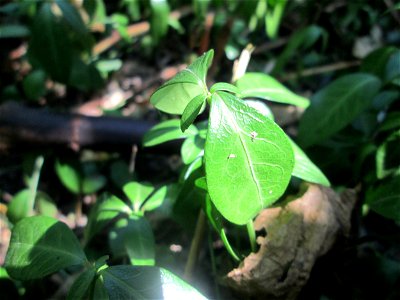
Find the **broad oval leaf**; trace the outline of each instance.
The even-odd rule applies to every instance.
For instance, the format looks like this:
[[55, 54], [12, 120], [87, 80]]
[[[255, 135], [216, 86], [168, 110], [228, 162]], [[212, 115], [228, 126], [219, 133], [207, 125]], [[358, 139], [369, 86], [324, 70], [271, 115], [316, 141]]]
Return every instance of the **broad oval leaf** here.
[[186, 107], [183, 112], [181, 119], [181, 124], [180, 122], [182, 132], [186, 132], [185, 131], [194, 121], [200, 112], [205, 102], [206, 96], [202, 94], [200, 94], [191, 100]]
[[193, 125], [189, 126], [185, 132], [182, 132], [180, 125], [180, 120], [175, 119], [171, 120], [168, 120], [158, 124], [153, 127], [144, 135], [143, 139], [143, 143], [144, 147], [148, 147], [157, 145], [172, 140], [185, 138], [198, 132], [197, 128]]
[[168, 191], [172, 189], [172, 185], [169, 186], [163, 186], [161, 187], [146, 200], [141, 207], [141, 211], [151, 211], [155, 209], [156, 209], [162, 205], [167, 196]]
[[213, 50], [210, 50], [198, 58], [187, 68], [181, 71], [173, 78], [161, 86], [151, 97], [150, 101], [156, 108], [164, 112], [172, 114], [182, 114], [190, 100], [199, 95], [203, 95], [206, 97], [208, 94], [208, 90], [206, 84], [206, 77], [207, 71], [212, 62], [213, 54]]
[[292, 92], [272, 77], [262, 73], [247, 73], [237, 80], [236, 84], [239, 89], [241, 93], [242, 98], [259, 98], [276, 102], [290, 104], [305, 108], [309, 106], [309, 100], [296, 94]]
[[299, 146], [292, 141], [291, 140], [292, 147], [294, 152], [295, 162], [292, 174], [294, 176], [309, 182], [320, 184], [326, 186], [330, 187], [330, 182], [322, 172], [309, 158]]
[[147, 266], [136, 267], [132, 266], [121, 266], [113, 266], [105, 269], [100, 272], [104, 281], [104, 285], [108, 292], [110, 300], [119, 299], [162, 299], [166, 300], [187, 299], [195, 300], [200, 299], [207, 299], [195, 289], [172, 273], [164, 269], [155, 267]]
[[136, 213], [137, 212], [139, 211], [141, 206], [143, 203], [147, 198], [154, 190], [154, 188], [151, 184], [147, 183], [141, 183], [133, 181], [128, 183], [123, 186], [123, 190], [125, 194], [129, 199], [132, 204], [133, 209]]
[[52, 218], [44, 216], [35, 216], [22, 219], [14, 228], [9, 247], [5, 261], [5, 267], [12, 278], [19, 280], [30, 280], [40, 278], [72, 265], [79, 265], [84, 264], [87, 260], [78, 240], [71, 230], [67, 226], [67, 225]]
[[210, 117], [205, 149], [205, 167], [208, 190], [212, 201], [220, 212], [227, 220], [240, 225], [245, 224], [254, 217], [260, 210], [276, 201], [284, 192], [289, 182], [294, 164], [294, 155], [289, 139], [279, 126], [247, 105], [240, 99], [228, 93], [218, 92], [212, 97]]
[[309, 146], [324, 140], [343, 128], [365, 109], [371, 105], [375, 95], [377, 94], [381, 86], [380, 80], [372, 75], [361, 73], [357, 73], [344, 76], [336, 80], [313, 96], [311, 104], [305, 112], [300, 122], [298, 140], [303, 147]]
[[197, 157], [202, 156], [204, 152], [204, 148], [205, 140], [198, 135], [194, 135], [187, 138], [182, 145], [181, 150], [181, 155], [183, 162], [187, 165], [193, 162]]
[[33, 214], [33, 205], [32, 192], [28, 189], [23, 189], [13, 196], [13, 197], [9, 205], [8, 204], [7, 215], [8, 219], [14, 224], [16, 223], [25, 217], [26, 217]]
[[76, 164], [64, 161], [58, 160], [55, 163], [55, 170], [60, 180], [65, 187], [72, 192], [78, 195], [81, 191], [82, 177], [80, 173]]

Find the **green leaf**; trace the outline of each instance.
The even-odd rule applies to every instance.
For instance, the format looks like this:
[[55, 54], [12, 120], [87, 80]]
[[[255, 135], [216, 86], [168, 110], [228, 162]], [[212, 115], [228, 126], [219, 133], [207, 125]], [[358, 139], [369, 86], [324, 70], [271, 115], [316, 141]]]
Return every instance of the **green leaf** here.
[[58, 159], [55, 163], [55, 170], [57, 175], [62, 183], [67, 189], [76, 194], [79, 194], [81, 191], [81, 183], [82, 179], [80, 173], [77, 168], [77, 166], [71, 163], [59, 160]]
[[361, 72], [370, 73], [376, 76], [381, 79], [385, 79], [386, 69], [387, 63], [392, 54], [396, 51], [396, 47], [382, 47], [370, 53], [362, 62], [360, 69]]
[[294, 164], [294, 155], [289, 139], [279, 126], [247, 105], [242, 100], [224, 92], [217, 92], [212, 98], [209, 124], [205, 150], [205, 165], [207, 184], [211, 199], [221, 214], [230, 222], [240, 225], [245, 224], [254, 217], [260, 210], [276, 201], [284, 192], [289, 182]]
[[136, 267], [132, 266], [124, 266], [113, 266], [103, 270], [101, 273], [104, 279], [104, 285], [109, 293], [110, 297], [110, 300], [119, 299], [162, 299], [166, 300], [187, 299], [195, 300], [196, 299], [206, 299], [195, 289], [172, 273], [164, 269], [155, 267], [147, 266]]
[[292, 92], [272, 77], [262, 73], [247, 73], [235, 82], [241, 93], [242, 98], [259, 98], [276, 102], [290, 104], [305, 108], [309, 106], [309, 100], [303, 97], [299, 96]]
[[226, 91], [237, 95], [240, 96], [240, 90], [235, 86], [231, 84], [223, 82], [216, 82], [210, 89], [210, 93], [213, 93], [219, 91]]
[[182, 132], [185, 132], [188, 127], [192, 124], [200, 112], [204, 104], [205, 104], [206, 96], [202, 94], [200, 94], [192, 99], [188, 104], [184, 110], [181, 119], [180, 127]]
[[378, 179], [382, 179], [390, 175], [400, 175], [400, 159], [399, 155], [400, 151], [400, 130], [392, 133], [378, 148], [376, 152], [376, 174]]
[[78, 240], [71, 230], [63, 223], [49, 217], [43, 216], [35, 216], [22, 219], [14, 228], [11, 237], [10, 246], [5, 261], [5, 266], [10, 276], [18, 280], [28, 280], [40, 278], [46, 276], [59, 270], [74, 265], [83, 265], [87, 260]]
[[379, 131], [386, 131], [396, 129], [400, 127], [400, 112], [392, 112], [388, 114], [387, 115], [385, 119], [382, 123], [379, 129]]
[[170, 114], [182, 114], [188, 103], [196, 96], [201, 95], [208, 96], [208, 90], [206, 84], [206, 75], [213, 58], [213, 50], [210, 50], [198, 58], [187, 68], [181, 71], [173, 78], [161, 86], [151, 97], [150, 101], [157, 109]]
[[205, 141], [204, 139], [199, 137], [199, 135], [194, 135], [187, 138], [182, 145], [181, 150], [181, 154], [183, 162], [187, 165], [194, 161], [197, 157], [202, 156], [204, 153], [204, 149]]
[[256, 110], [264, 116], [274, 121], [274, 116], [272, 112], [267, 105], [263, 102], [259, 100], [246, 100], [245, 103]]
[[130, 257], [131, 264], [136, 265], [154, 265], [155, 261], [155, 243], [153, 233], [149, 223], [144, 217], [139, 217], [132, 215], [130, 217], [118, 220], [109, 235], [109, 241], [112, 252], [118, 258], [126, 256]]
[[125, 6], [126, 6], [128, 13], [130, 17], [133, 21], [139, 21], [141, 16], [140, 9], [140, 1], [124, 0], [122, 0], [121, 4]]
[[366, 198], [366, 202], [372, 210], [388, 218], [398, 221], [400, 221], [400, 186], [399, 184], [400, 180], [400, 176], [397, 176], [390, 179], [392, 180], [379, 184], [377, 187], [371, 188], [367, 191]]
[[44, 71], [40, 70], [35, 70], [25, 77], [22, 84], [23, 86], [24, 91], [27, 97], [32, 100], [36, 100], [40, 97], [44, 95], [46, 92], [46, 85], [45, 87], [46, 79], [46, 75]]
[[298, 137], [301, 145], [305, 147], [309, 146], [324, 140], [343, 128], [368, 107], [371, 106], [374, 97], [378, 92], [381, 86], [380, 80], [372, 75], [361, 73], [357, 73], [344, 76], [336, 80], [318, 92], [313, 96], [311, 104], [305, 112], [300, 122]]
[[30, 200], [31, 191], [29, 189], [25, 189], [20, 191], [12, 198], [12, 199], [9, 205], [8, 204], [7, 215], [8, 219], [14, 224], [15, 224], [22, 219], [33, 214], [33, 204]]
[[293, 148], [295, 160], [294, 168], [292, 174], [294, 176], [309, 182], [320, 184], [326, 186], [330, 187], [330, 182], [322, 172], [308, 157], [301, 148], [296, 145], [291, 139], [292, 148]]
[[198, 132], [197, 128], [193, 125], [188, 127], [184, 134], [180, 128], [180, 121], [176, 119], [165, 121], [160, 123], [153, 127], [144, 135], [143, 139], [143, 143], [144, 147], [148, 147], [157, 145], [172, 140], [185, 138]]
[[289, 41], [282, 53], [278, 58], [276, 62], [275, 66], [272, 72], [274, 74], [280, 74], [289, 60], [294, 58], [299, 51], [305, 50], [309, 48], [315, 44], [319, 38], [323, 38], [323, 45], [325, 46], [328, 36], [326, 31], [321, 27], [314, 25], [312, 25], [299, 30], [298, 30], [291, 36]]
[[152, 14], [150, 24], [150, 29], [154, 44], [158, 44], [161, 38], [165, 36], [168, 30], [168, 24], [170, 9], [169, 5], [167, 0], [150, 0], [151, 10], [152, 8]]
[[91, 211], [89, 216], [88, 225], [86, 226], [84, 235], [87, 242], [95, 235], [101, 231], [105, 226], [109, 224], [120, 215], [123, 214], [127, 215], [132, 213], [132, 209], [125, 203], [120, 199], [115, 196], [103, 195], [99, 202], [97, 202], [95, 207]]
[[104, 281], [102, 276], [99, 276], [95, 282], [95, 284], [93, 294], [93, 298], [91, 299], [102, 300], [109, 300], [110, 298], [107, 290], [105, 286], [104, 285]]
[[56, 217], [58, 212], [57, 206], [56, 205], [49, 195], [43, 192], [38, 191], [35, 200], [35, 208], [36, 210], [39, 214], [51, 217]]
[[276, 38], [281, 20], [287, 1], [268, 1], [267, 11], [265, 17], [266, 32], [268, 37], [272, 39]]
[[125, 194], [129, 199], [131, 201], [132, 205], [134, 211], [137, 212], [139, 211], [141, 206], [143, 203], [154, 190], [154, 187], [150, 184], [148, 183], [130, 182], [123, 186], [123, 190]]
[[385, 82], [391, 82], [395, 84], [400, 85], [399, 81], [400, 79], [400, 49], [396, 49], [396, 50], [389, 58], [386, 65], [385, 72]]
[[152, 195], [147, 199], [141, 207], [141, 210], [144, 211], [151, 211], [161, 206], [167, 196], [169, 186], [162, 186]]
[[89, 299], [90, 294], [91, 286], [94, 282], [96, 274], [96, 270], [93, 266], [82, 273], [80, 275], [74, 282], [72, 286], [70, 288], [67, 298], [67, 300], [80, 300]]
[[106, 182], [106, 178], [103, 176], [99, 174], [92, 174], [84, 177], [82, 183], [82, 193], [85, 194], [92, 194], [98, 191], [105, 186]]
[[18, 24], [2, 24], [0, 27], [0, 39], [5, 38], [22, 38], [26, 37], [30, 35], [30, 31], [29, 30], [26, 26]]
[[29, 51], [30, 59], [40, 64], [45, 71], [54, 79], [63, 83], [67, 83], [70, 75], [73, 58], [73, 53], [71, 45], [71, 42], [68, 37], [68, 32], [61, 20], [54, 15], [51, 7], [53, 3], [44, 2], [35, 17], [32, 32], [32, 37], [29, 43]]

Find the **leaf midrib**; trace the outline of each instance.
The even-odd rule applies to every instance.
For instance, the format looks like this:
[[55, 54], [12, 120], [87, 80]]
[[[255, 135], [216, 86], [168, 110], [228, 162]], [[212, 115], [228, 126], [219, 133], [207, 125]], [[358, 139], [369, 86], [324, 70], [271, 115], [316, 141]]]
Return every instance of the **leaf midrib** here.
[[[232, 118], [230, 114], [227, 114], [227, 116], [230, 120], [238, 134], [238, 135], [246, 156], [246, 159], [250, 168], [252, 178], [255, 184], [256, 184], [258, 196], [261, 207], [263, 207], [263, 203], [261, 195], [261, 192], [258, 180], [257, 180], [254, 169], [252, 163], [252, 161], [250, 157], [248, 152], [249, 152], [242, 138], [241, 130], [240, 129], [234, 118]], [[230, 113], [229, 107], [225, 102], [223, 98], [218, 95], [220, 98], [222, 102], [228, 110]]]

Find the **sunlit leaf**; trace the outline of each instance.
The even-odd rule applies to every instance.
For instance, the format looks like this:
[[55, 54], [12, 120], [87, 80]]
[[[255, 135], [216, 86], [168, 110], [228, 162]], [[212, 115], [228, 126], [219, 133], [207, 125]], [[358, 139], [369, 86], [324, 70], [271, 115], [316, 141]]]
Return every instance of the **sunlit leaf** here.
[[213, 50], [210, 50], [198, 58], [187, 68], [181, 71], [172, 79], [163, 84], [151, 97], [151, 103], [158, 109], [164, 112], [172, 114], [182, 114], [190, 100], [199, 95], [208, 96], [208, 90], [206, 84], [206, 75], [213, 58]]
[[240, 91], [243, 98], [259, 98], [276, 102], [290, 104], [306, 108], [309, 104], [309, 100], [296, 94], [292, 92], [272, 77], [262, 73], [247, 73], [237, 80], [236, 84]]
[[188, 104], [184, 110], [182, 114], [181, 121], [180, 125], [182, 132], [185, 132], [188, 127], [192, 124], [200, 112], [205, 102], [206, 98], [206, 96], [202, 94], [200, 94], [192, 99]]
[[222, 215], [228, 220], [236, 224], [245, 224], [254, 217], [260, 210], [276, 201], [284, 192], [289, 182], [293, 168], [294, 162], [293, 151], [289, 140], [284, 132], [271, 120], [265, 117], [252, 108], [246, 105], [243, 101], [228, 93], [218, 92], [212, 98], [209, 124], [205, 150], [205, 165], [207, 184], [211, 199]]
[[9, 247], [5, 261], [5, 266], [10, 276], [19, 280], [29, 280], [43, 277], [64, 268], [74, 265], [80, 265], [86, 262], [86, 256], [81, 248], [78, 240], [71, 230], [63, 223], [49, 217], [43, 216], [27, 217], [22, 220], [14, 227]]

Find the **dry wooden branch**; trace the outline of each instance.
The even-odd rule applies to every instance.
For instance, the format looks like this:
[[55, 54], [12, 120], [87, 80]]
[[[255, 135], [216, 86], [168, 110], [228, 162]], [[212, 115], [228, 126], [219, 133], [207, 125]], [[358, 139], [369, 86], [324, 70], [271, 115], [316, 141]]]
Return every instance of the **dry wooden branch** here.
[[254, 221], [255, 230], [265, 229], [267, 233], [266, 237], [260, 237], [256, 240], [260, 246], [259, 251], [246, 257], [240, 267], [232, 271], [226, 276], [225, 281], [228, 285], [241, 293], [253, 296], [258, 299], [294, 299], [308, 280], [312, 268], [317, 258], [325, 254], [329, 251], [339, 235], [347, 235], [349, 231], [351, 213], [356, 201], [356, 190], [347, 190], [340, 195], [337, 194], [331, 189], [316, 185], [310, 184], [302, 197], [287, 202], [278, 207], [266, 209]]

